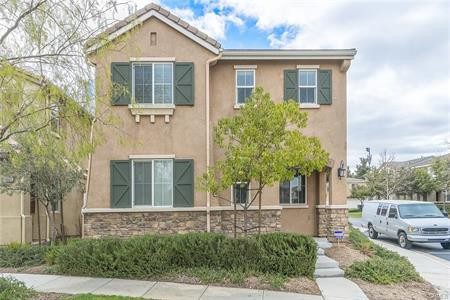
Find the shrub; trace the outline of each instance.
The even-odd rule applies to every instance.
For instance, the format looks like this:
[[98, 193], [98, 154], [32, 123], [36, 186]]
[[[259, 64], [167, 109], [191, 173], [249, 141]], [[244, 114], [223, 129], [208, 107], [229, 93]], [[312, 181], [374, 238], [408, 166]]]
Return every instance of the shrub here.
[[346, 276], [353, 278], [360, 278], [366, 281], [379, 284], [390, 284], [411, 281], [420, 281], [421, 279], [419, 275], [409, 261], [405, 258], [401, 257], [398, 259], [388, 259], [379, 257], [375, 257], [365, 261], [355, 262], [345, 270]]
[[44, 256], [49, 247], [47, 246], [42, 246], [16, 243], [12, 243], [6, 246], [0, 247], [0, 267], [11, 267], [15, 268], [19, 267], [39, 265], [44, 263]]
[[360, 278], [367, 281], [380, 284], [389, 284], [410, 281], [419, 281], [422, 279], [415, 270], [414, 266], [405, 258], [394, 252], [377, 245], [368, 239], [363, 233], [356, 229], [350, 227], [349, 240], [353, 247], [358, 250], [367, 255], [372, 256], [369, 260], [361, 262], [356, 262], [349, 266], [345, 271], [346, 276], [354, 278]]
[[32, 297], [36, 294], [32, 289], [28, 289], [23, 283], [15, 279], [11, 278], [6, 278], [0, 277], [0, 300], [11, 300], [9, 299], [23, 300], [28, 299]]
[[111, 238], [75, 240], [55, 251], [57, 270], [63, 273], [74, 275], [133, 278], [148, 278], [176, 271], [197, 268], [232, 271], [238, 273], [255, 272], [277, 274], [289, 276], [298, 276], [302, 275], [312, 277], [314, 271], [316, 258], [316, 242], [311, 238], [293, 234], [281, 233], [272, 233], [234, 239], [221, 234], [207, 233], [190, 233], [173, 235], [150, 235], [135, 237], [128, 239]]

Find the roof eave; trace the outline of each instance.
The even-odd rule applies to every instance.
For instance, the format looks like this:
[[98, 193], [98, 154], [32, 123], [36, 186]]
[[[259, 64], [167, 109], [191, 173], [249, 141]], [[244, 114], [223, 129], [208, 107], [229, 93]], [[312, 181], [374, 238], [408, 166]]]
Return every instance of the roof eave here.
[[291, 60], [310, 59], [333, 60], [352, 60], [357, 53], [356, 49], [337, 49], [315, 50], [306, 49], [290, 50], [229, 50], [225, 49], [221, 58], [221, 60]]

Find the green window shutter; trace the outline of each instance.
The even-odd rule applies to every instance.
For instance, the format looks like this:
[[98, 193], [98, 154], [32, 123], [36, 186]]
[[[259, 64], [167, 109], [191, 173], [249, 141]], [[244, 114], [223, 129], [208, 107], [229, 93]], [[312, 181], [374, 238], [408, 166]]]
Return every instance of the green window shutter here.
[[298, 70], [284, 70], [284, 100], [286, 101], [291, 99], [295, 101], [298, 101]]
[[128, 160], [112, 160], [110, 163], [110, 173], [111, 187], [110, 191], [111, 203], [111, 208], [129, 208], [132, 206], [131, 203], [131, 162]]
[[113, 86], [112, 93], [112, 97], [111, 101], [112, 105], [127, 105], [131, 103], [130, 98], [131, 100], [131, 86], [132, 82], [131, 70], [131, 66], [129, 62], [112, 62], [111, 65], [111, 74]]
[[174, 80], [174, 105], [183, 105], [190, 106], [194, 105], [194, 75], [195, 77], [194, 68], [194, 64], [191, 62], [181, 62], [175, 63]]
[[318, 104], [329, 105], [333, 104], [332, 103], [332, 71], [330, 70], [318, 70], [317, 76], [318, 80]]
[[174, 192], [173, 207], [194, 207], [194, 161], [191, 159], [176, 159], [173, 166], [174, 168], [173, 175]]

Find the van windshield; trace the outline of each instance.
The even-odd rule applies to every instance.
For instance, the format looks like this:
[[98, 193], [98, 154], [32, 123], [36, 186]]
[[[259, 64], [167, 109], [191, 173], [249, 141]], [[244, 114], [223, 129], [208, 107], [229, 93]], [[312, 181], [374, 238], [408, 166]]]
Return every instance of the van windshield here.
[[421, 218], [443, 218], [444, 216], [441, 212], [436, 206], [436, 205], [429, 203], [431, 204], [402, 204], [398, 206], [399, 210], [400, 217], [404, 219]]

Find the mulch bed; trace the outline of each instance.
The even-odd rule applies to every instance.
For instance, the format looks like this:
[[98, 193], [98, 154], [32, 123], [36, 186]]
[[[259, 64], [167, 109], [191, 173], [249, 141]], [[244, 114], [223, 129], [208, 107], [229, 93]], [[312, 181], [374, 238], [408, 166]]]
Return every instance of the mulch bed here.
[[[408, 299], [421, 300], [440, 299], [437, 291], [431, 284], [425, 281], [419, 282], [407, 282], [387, 285], [375, 284], [359, 279], [355, 279], [351, 278], [351, 280], [357, 284], [364, 292], [370, 300], [396, 300], [400, 299], [404, 300]], [[335, 244], [330, 248], [325, 250], [325, 254], [338, 262], [340, 267], [344, 269], [349, 266], [354, 262], [359, 261], [363, 261], [369, 259], [369, 256], [365, 255], [346, 244], [341, 244], [339, 245]]]

